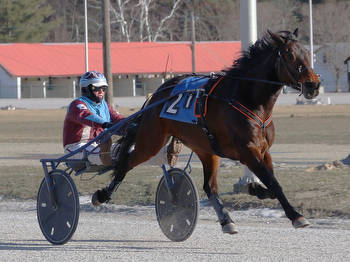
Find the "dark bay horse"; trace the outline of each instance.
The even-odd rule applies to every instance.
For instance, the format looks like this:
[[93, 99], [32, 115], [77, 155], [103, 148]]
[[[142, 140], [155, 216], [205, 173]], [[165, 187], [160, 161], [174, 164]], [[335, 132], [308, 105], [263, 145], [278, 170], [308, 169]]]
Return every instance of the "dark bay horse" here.
[[[165, 145], [171, 136], [176, 137], [197, 154], [203, 165], [204, 179], [203, 188], [215, 210], [219, 219], [223, 232], [233, 234], [237, 232], [234, 223], [219, 198], [219, 192], [217, 180], [220, 158], [219, 156], [239, 161], [250, 169], [265, 185], [271, 198], [277, 198], [295, 228], [301, 228], [309, 225], [308, 221], [300, 214], [294, 208], [288, 201], [274, 174], [272, 161], [269, 149], [274, 141], [275, 131], [271, 115], [276, 101], [284, 84], [299, 90], [305, 98], [310, 99], [318, 96], [320, 82], [318, 77], [310, 66], [308, 51], [296, 40], [298, 31], [293, 32], [285, 31], [274, 33], [269, 31], [235, 62], [232, 67], [224, 71], [222, 75], [209, 79], [207, 86], [216, 88], [208, 88], [207, 99], [205, 106], [206, 115], [202, 115], [201, 124], [191, 124], [160, 118], [160, 112], [163, 105], [156, 106], [144, 112], [135, 135], [135, 148], [125, 159], [123, 167], [116, 168], [113, 180], [109, 187], [98, 191], [93, 195], [98, 198], [99, 203], [105, 202], [118, 187], [128, 171], [151, 158]], [[172, 88], [181, 81], [189, 77], [188, 75], [173, 78], [163, 84], [151, 99], [149, 105], [169, 96]]]

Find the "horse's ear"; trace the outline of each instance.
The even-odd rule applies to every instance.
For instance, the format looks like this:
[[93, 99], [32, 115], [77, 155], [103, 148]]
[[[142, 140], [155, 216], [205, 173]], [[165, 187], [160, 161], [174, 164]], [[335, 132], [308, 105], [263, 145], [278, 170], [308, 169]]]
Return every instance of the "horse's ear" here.
[[278, 35], [274, 33], [269, 30], [267, 30], [267, 31], [271, 38], [278, 46], [283, 45], [284, 45], [284, 41], [283, 38]]
[[297, 27], [293, 33], [293, 34], [297, 39], [298, 35], [298, 29]]

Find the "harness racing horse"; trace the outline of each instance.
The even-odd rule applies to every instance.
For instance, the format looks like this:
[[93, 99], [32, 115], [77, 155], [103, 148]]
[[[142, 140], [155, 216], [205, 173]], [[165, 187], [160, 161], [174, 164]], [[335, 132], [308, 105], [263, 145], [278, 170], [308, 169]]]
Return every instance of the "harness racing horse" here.
[[[128, 171], [151, 158], [165, 145], [172, 135], [196, 153], [203, 165], [204, 179], [203, 188], [215, 210], [224, 233], [236, 234], [235, 225], [220, 200], [217, 179], [220, 157], [238, 160], [249, 168], [263, 183], [267, 189], [259, 188], [255, 195], [263, 197], [277, 198], [295, 228], [307, 227], [310, 223], [289, 203], [283, 191], [274, 174], [272, 161], [269, 149], [274, 141], [275, 131], [271, 116], [274, 106], [283, 86], [288, 85], [298, 90], [305, 98], [310, 99], [318, 96], [320, 83], [318, 77], [310, 66], [309, 53], [296, 39], [298, 32], [297, 28], [293, 33], [288, 31], [273, 33], [269, 31], [234, 62], [233, 66], [223, 72], [224, 74], [213, 77], [207, 76], [206, 92], [202, 98], [202, 110], [199, 120], [199, 124], [190, 124], [159, 117], [163, 104], [151, 108], [143, 113], [137, 129], [133, 137], [134, 149], [114, 171], [114, 177], [109, 187], [97, 191], [93, 196], [93, 203], [98, 204], [108, 201], [112, 193], [116, 190]], [[164, 83], [151, 98], [149, 105], [170, 96], [172, 89], [180, 82], [191, 76], [185, 75], [173, 78]]]

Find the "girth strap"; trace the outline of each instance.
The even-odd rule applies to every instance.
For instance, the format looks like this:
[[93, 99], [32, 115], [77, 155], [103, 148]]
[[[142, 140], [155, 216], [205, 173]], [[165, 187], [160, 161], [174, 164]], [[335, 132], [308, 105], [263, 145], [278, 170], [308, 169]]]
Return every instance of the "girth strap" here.
[[222, 153], [215, 137], [208, 129], [208, 127], [206, 125], [204, 117], [201, 116], [200, 121], [201, 119], [200, 124], [202, 129], [207, 136], [210, 143], [211, 147], [216, 155], [221, 156], [219, 157], [225, 158], [226, 156]]
[[[204, 94], [199, 96], [199, 98], [197, 101], [197, 105], [196, 105], [200, 114], [199, 120], [198, 123], [203, 131], [206, 135], [207, 136], [210, 143], [211, 147], [215, 154], [221, 157], [225, 158], [226, 156], [222, 153], [215, 137], [209, 130], [207, 126], [206, 121], [204, 115], [205, 111], [204, 107], [205, 105], [205, 101], [208, 95], [206, 93]], [[199, 92], [206, 92], [203, 90]]]

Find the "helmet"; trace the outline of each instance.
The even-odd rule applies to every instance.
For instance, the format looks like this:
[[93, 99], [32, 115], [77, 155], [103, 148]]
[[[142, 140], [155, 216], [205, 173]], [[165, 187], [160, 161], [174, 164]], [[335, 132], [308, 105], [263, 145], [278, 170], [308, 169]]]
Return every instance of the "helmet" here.
[[88, 71], [80, 78], [79, 87], [80, 85], [82, 95], [87, 97], [93, 101], [97, 103], [101, 103], [100, 99], [93, 94], [94, 87], [108, 87], [108, 85], [105, 76], [101, 73], [97, 71]]
[[97, 71], [88, 71], [82, 76], [79, 83], [80, 87], [81, 88], [88, 87], [90, 84], [96, 87], [107, 86], [108, 86], [105, 76], [101, 73]]

